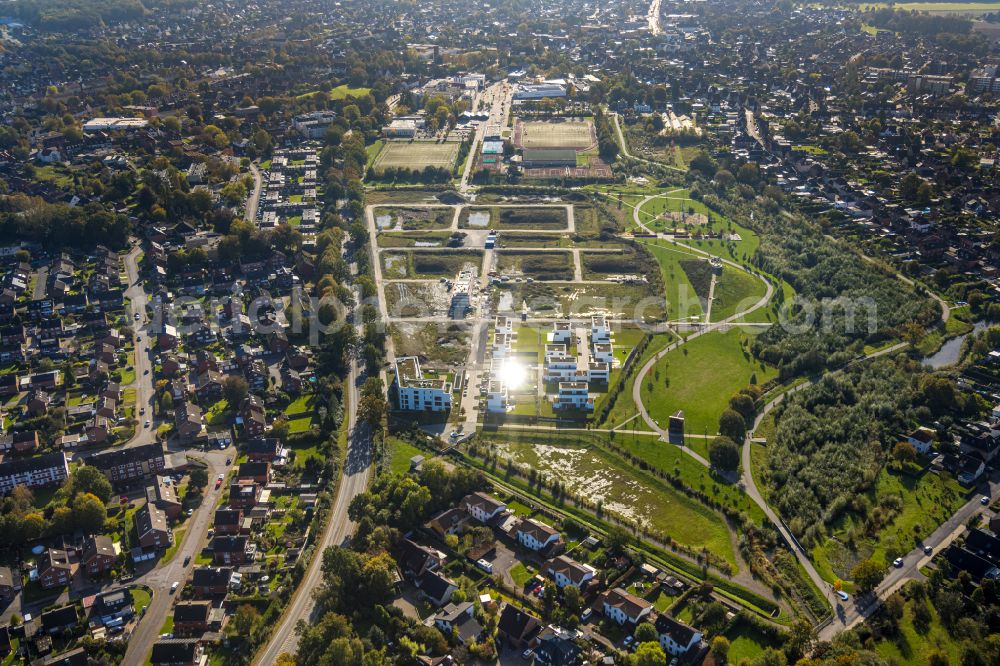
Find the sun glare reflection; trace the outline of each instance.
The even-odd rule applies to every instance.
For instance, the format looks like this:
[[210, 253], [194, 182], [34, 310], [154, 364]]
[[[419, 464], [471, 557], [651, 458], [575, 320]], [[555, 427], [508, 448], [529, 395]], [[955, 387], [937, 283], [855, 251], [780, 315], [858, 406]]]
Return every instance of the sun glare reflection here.
[[524, 385], [527, 379], [527, 369], [521, 363], [511, 360], [506, 360], [502, 366], [499, 373], [499, 377], [506, 385], [508, 390], [515, 390]]

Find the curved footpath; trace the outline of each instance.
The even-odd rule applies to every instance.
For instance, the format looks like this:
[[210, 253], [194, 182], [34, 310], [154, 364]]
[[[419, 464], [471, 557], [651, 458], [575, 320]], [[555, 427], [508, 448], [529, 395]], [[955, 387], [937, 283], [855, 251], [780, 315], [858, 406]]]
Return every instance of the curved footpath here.
[[[905, 570], [893, 570], [876, 592], [876, 597], [863, 607], [856, 602], [847, 606], [837, 597], [832, 587], [819, 575], [807, 553], [774, 510], [768, 504], [757, 486], [752, 474], [751, 445], [751, 433], [757, 429], [764, 418], [788, 396], [811, 386], [824, 376], [841, 371], [855, 363], [898, 351], [906, 347], [907, 343], [898, 344], [873, 352], [785, 391], [766, 404], [756, 418], [743, 443], [741, 454], [743, 467], [740, 482], [748, 496], [758, 505], [788, 544], [812, 582], [824, 597], [834, 614], [820, 626], [820, 637], [828, 639], [860, 622], [878, 607], [879, 603], [912, 576], [917, 567], [918, 554], [908, 554]], [[749, 308], [717, 323], [707, 322], [702, 328], [683, 339], [669, 345], [649, 359], [640, 369], [633, 384], [633, 400], [644, 421], [666, 440], [667, 434], [649, 414], [642, 400], [641, 390], [643, 378], [664, 355], [694, 338], [726, 326], [766, 305], [773, 294], [774, 287], [768, 279], [760, 275], [755, 275], [767, 284], [767, 292], [763, 298]], [[970, 516], [978, 499], [965, 506], [924, 543], [933, 546], [944, 542], [955, 530], [950, 528], [957, 519]], [[646, 197], [633, 208], [633, 219], [638, 226], [648, 232], [653, 233], [640, 219], [639, 211], [647, 201], [670, 194], [662, 193]], [[940, 305], [942, 325], [950, 319], [950, 308], [942, 298], [927, 289], [927, 294]], [[721, 260], [725, 264], [745, 272], [745, 268], [736, 263], [692, 246], [685, 246], [688, 250]], [[680, 444], [679, 448], [703, 465], [709, 466], [709, 462], [686, 446]], [[914, 281], [898, 272], [892, 271], [895, 277], [909, 286], [916, 287]], [[858, 252], [864, 260], [874, 264], [879, 262]], [[621, 140], [622, 136], [615, 117], [615, 124]]]

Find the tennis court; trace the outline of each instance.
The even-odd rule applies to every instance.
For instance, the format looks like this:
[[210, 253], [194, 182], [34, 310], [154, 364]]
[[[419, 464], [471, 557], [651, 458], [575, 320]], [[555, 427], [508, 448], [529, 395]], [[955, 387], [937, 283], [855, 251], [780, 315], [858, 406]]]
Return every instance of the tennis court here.
[[386, 143], [374, 164], [375, 170], [379, 172], [392, 168], [404, 168], [414, 170], [421, 170], [429, 166], [450, 169], [454, 166], [460, 144], [456, 142], [437, 143], [433, 142], [390, 142]]
[[592, 122], [588, 120], [568, 120], [560, 119], [551, 121], [518, 121], [514, 132], [514, 145], [522, 149], [551, 148], [558, 148], [584, 150], [596, 144], [596, 133]]

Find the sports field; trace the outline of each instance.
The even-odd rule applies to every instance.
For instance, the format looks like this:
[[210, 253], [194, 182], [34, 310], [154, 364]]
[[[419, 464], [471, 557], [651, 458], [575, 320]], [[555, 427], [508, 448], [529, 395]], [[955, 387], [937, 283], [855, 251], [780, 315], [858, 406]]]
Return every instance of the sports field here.
[[435, 143], [431, 142], [387, 142], [379, 155], [375, 160], [374, 167], [379, 172], [392, 168], [405, 168], [413, 170], [421, 170], [429, 166], [435, 167], [452, 168], [456, 160], [460, 144], [456, 142]]
[[554, 148], [583, 150], [595, 145], [596, 139], [593, 123], [588, 120], [573, 121], [567, 120], [556, 120], [552, 121], [518, 121], [516, 126], [514, 144], [523, 149]]

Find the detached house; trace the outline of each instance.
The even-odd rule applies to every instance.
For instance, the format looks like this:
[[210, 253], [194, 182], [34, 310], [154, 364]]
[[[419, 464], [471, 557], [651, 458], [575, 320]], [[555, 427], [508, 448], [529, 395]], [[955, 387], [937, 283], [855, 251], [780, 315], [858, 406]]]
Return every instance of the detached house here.
[[603, 613], [606, 618], [620, 625], [630, 624], [637, 625], [651, 614], [653, 606], [650, 602], [631, 594], [619, 587], [605, 592], [600, 598]]
[[93, 577], [100, 576], [114, 568], [118, 560], [118, 556], [111, 538], [104, 535], [96, 535], [89, 538], [84, 549], [81, 563], [87, 574]]
[[544, 564], [542, 569], [555, 583], [558, 588], [573, 587], [582, 590], [593, 580], [597, 572], [592, 566], [580, 563], [565, 555], [560, 555], [551, 559]]
[[560, 539], [560, 533], [553, 528], [541, 522], [531, 518], [528, 518], [521, 521], [515, 530], [516, 537], [519, 543], [530, 550], [535, 551], [540, 551], [545, 550], [555, 545]]
[[67, 585], [71, 578], [71, 567], [66, 550], [49, 548], [39, 557], [38, 572], [38, 579], [42, 589], [51, 589]]
[[481, 492], [476, 492], [467, 496], [462, 500], [460, 505], [476, 520], [483, 523], [488, 523], [501, 514], [506, 510], [506, 505], [492, 496]]
[[157, 507], [148, 503], [136, 512], [134, 519], [138, 542], [144, 549], [165, 549], [173, 543], [173, 534], [167, 524], [167, 519], [165, 513]]
[[684, 654], [701, 642], [702, 634], [696, 630], [684, 624], [665, 614], [660, 614], [654, 625], [659, 635], [659, 642], [662, 649], [669, 655], [677, 656]]

